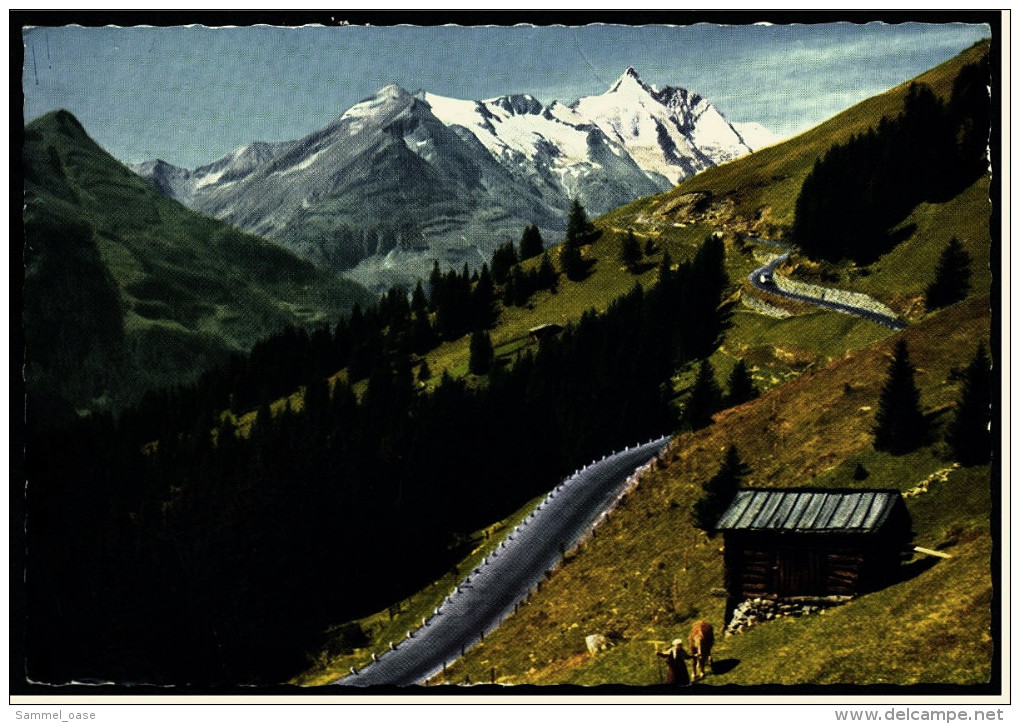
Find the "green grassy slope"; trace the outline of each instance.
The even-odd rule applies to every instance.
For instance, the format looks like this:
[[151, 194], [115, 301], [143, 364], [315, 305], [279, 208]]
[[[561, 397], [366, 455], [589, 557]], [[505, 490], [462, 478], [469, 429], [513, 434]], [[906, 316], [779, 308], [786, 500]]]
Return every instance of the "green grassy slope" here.
[[328, 275], [277, 246], [190, 211], [163, 196], [94, 143], [72, 114], [59, 110], [34, 121], [26, 126], [24, 155], [25, 187], [25, 330], [29, 364], [27, 375], [30, 392], [64, 398], [79, 409], [118, 407], [149, 387], [183, 381], [232, 350], [244, 349], [259, 338], [287, 324], [305, 324], [334, 319], [357, 302], [365, 303], [373, 299], [360, 286]]
[[[747, 483], [757, 487], [830, 486], [911, 489], [939, 470], [948, 470], [948, 480], [932, 483], [927, 493], [907, 499], [919, 545], [942, 550], [953, 558], [914, 561], [906, 570], [907, 580], [817, 616], [771, 622], [732, 638], [720, 637], [714, 654], [725, 673], [709, 676], [704, 685], [782, 683], [980, 683], [988, 680], [991, 663], [990, 487], [988, 467], [954, 469], [937, 443], [899, 458], [872, 450], [871, 441], [874, 409], [896, 335], [850, 354], [742, 406], [721, 413], [711, 427], [676, 439], [662, 468], [650, 473], [585, 547], [566, 562], [543, 589], [520, 612], [448, 671], [444, 682], [488, 681], [494, 666], [501, 683], [659, 684], [654, 649], [687, 632], [694, 619], [707, 618], [721, 633], [724, 599], [716, 594], [723, 587], [721, 538], [710, 539], [690, 524], [690, 510], [704, 480], [716, 473], [725, 447], [735, 443], [752, 470]], [[976, 296], [903, 331], [918, 369], [923, 405], [940, 426], [959, 390], [952, 371], [966, 365], [977, 341], [988, 334], [988, 297]], [[586, 652], [584, 639], [589, 633], [616, 633], [617, 645], [595, 657]], [[854, 480], [853, 472], [859, 462], [870, 474], [864, 481]]]
[[[591, 274], [581, 282], [571, 282], [561, 274], [557, 292], [542, 291], [534, 294], [527, 307], [502, 307], [497, 324], [490, 334], [496, 353], [510, 355], [532, 343], [527, 334], [530, 328], [547, 323], [565, 324], [578, 321], [584, 312], [593, 309], [604, 311], [611, 301], [628, 292], [639, 282], [647, 288], [655, 282], [657, 265], [662, 259], [664, 251], [668, 251], [674, 263], [691, 257], [712, 228], [702, 225], [692, 225], [664, 236], [660, 234], [636, 234], [643, 245], [649, 238], [657, 243], [656, 252], [646, 257], [637, 274], [630, 273], [618, 260], [619, 247], [627, 228], [616, 227], [602, 219], [594, 223], [604, 232], [595, 242], [583, 248], [583, 256], [591, 265]], [[446, 343], [426, 355], [430, 367], [437, 379], [444, 369], [456, 377], [467, 373], [469, 335]], [[539, 265], [540, 257], [524, 262], [523, 266], [527, 271]], [[553, 249], [550, 253], [555, 263], [559, 249]]]
[[[843, 142], [877, 124], [882, 116], [893, 117], [899, 113], [911, 82], [907, 82], [858, 104], [802, 134], [743, 158], [709, 169], [683, 182], [672, 190], [650, 200], [639, 200], [614, 213], [625, 215], [639, 212], [668, 218], [673, 211], [683, 207], [687, 195], [698, 192], [711, 194], [710, 212], [762, 233], [788, 226], [792, 220], [794, 204], [804, 178], [810, 171], [815, 160], [834, 144]], [[988, 50], [988, 42], [983, 42], [910, 81], [929, 85], [942, 99], [949, 99], [953, 82], [961, 67], [979, 60]]]
[[[604, 216], [598, 223], [613, 228], [630, 228], [650, 238], [667, 239], [696, 227], [723, 231], [728, 240], [750, 235], [780, 240], [791, 224], [795, 199], [816, 158], [830, 147], [878, 124], [881, 117], [899, 114], [910, 82], [860, 103], [795, 138], [698, 174], [670, 191], [633, 202]], [[925, 317], [924, 288], [932, 281], [939, 254], [952, 236], [957, 236], [973, 259], [972, 294], [988, 293], [991, 286], [990, 257], [991, 250], [989, 180], [983, 177], [955, 198], [943, 203], [922, 203], [902, 222], [903, 242], [866, 268], [828, 265], [824, 282], [817, 264], [796, 255], [786, 271], [811, 282], [872, 295], [912, 322]], [[746, 357], [753, 367], [759, 386], [765, 389], [889, 334], [874, 324], [804, 305], [789, 305], [795, 316], [783, 320], [773, 319], [738, 306], [723, 347], [712, 359], [721, 379], [736, 357]], [[982, 42], [913, 80], [930, 85], [942, 98], [948, 98], [954, 79], [964, 65], [977, 62], [989, 47]], [[728, 244], [729, 272], [741, 295], [754, 296], [745, 280], [748, 273], [760, 263], [769, 246]]]

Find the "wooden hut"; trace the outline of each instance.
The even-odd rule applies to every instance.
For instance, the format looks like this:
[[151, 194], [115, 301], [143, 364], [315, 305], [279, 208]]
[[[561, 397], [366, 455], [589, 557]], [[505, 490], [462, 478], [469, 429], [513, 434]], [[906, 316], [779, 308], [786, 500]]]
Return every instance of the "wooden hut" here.
[[894, 580], [903, 556], [912, 538], [910, 517], [899, 490], [769, 489], [740, 490], [715, 527], [724, 537], [725, 581], [728, 601], [727, 616], [740, 601], [751, 598], [786, 599], [796, 597], [853, 596], [885, 586]]

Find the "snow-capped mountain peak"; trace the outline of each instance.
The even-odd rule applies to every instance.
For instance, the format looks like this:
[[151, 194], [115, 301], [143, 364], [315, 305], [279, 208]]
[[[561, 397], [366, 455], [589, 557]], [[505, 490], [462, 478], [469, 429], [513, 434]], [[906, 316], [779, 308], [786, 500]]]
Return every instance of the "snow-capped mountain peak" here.
[[486, 105], [496, 106], [514, 115], [535, 114], [541, 113], [543, 109], [542, 103], [532, 95], [528, 94], [512, 94], [498, 97], [486, 100], [482, 102]]
[[717, 163], [748, 153], [752, 150], [716, 108], [700, 96], [685, 89], [670, 86], [657, 90], [644, 82], [633, 67], [629, 67], [604, 94], [579, 98], [569, 107], [579, 116], [588, 118], [608, 136], [625, 146], [639, 165], [648, 172], [659, 174], [674, 183]]
[[463, 100], [389, 84], [349, 108], [326, 127], [293, 141], [250, 144], [191, 172], [154, 161], [135, 170], [166, 192], [195, 209], [284, 244], [316, 262], [341, 270], [356, 267], [355, 276], [366, 282], [405, 283], [389, 261], [399, 251], [400, 265], [413, 279], [416, 264], [425, 270], [435, 258], [456, 266], [486, 258], [494, 246], [519, 236], [521, 227], [534, 223], [553, 237], [563, 231], [572, 198], [578, 200], [595, 216], [642, 196], [659, 192], [703, 169], [751, 151], [747, 137], [765, 138], [764, 133], [739, 133], [705, 98], [682, 88], [647, 85], [631, 66], [604, 93], [567, 103], [554, 101], [546, 105], [528, 93], [502, 95], [484, 100]]
[[371, 96], [354, 105], [340, 116], [339, 121], [354, 119], [366, 119], [376, 117], [388, 113], [395, 105], [404, 104], [413, 96], [405, 89], [394, 82], [385, 86]]
[[640, 77], [637, 71], [631, 66], [611, 85], [606, 94], [635, 92], [639, 93], [650, 94], [654, 93], [653, 88], [645, 83]]

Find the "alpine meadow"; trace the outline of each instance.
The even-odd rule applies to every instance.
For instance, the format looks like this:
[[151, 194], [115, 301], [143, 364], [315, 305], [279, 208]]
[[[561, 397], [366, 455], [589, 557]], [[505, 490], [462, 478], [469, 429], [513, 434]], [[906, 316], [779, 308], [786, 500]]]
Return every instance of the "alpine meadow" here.
[[[670, 26], [495, 27], [23, 27], [25, 116], [22, 139], [24, 481], [11, 480], [23, 519], [24, 599], [12, 616], [27, 691], [89, 685], [92, 693], [155, 686], [164, 694], [267, 691], [335, 695], [424, 693], [688, 695], [1002, 694], [1002, 389], [999, 40], [986, 13], [963, 14], [961, 23]], [[754, 70], [769, 67], [750, 39], [804, 65], [802, 83], [779, 86], [832, 110], [819, 121], [781, 121]], [[888, 34], [890, 71], [848, 101], [823, 99], [843, 54]], [[142, 88], [150, 68], [172, 89], [206, 82], [210, 96], [182, 103], [209, 137], [161, 136], [159, 99]], [[239, 69], [250, 52], [278, 56], [258, 81], [294, 92], [292, 107], [246, 112], [209, 78], [237, 78], [240, 98], [253, 89]], [[110, 63], [108, 109], [59, 89], [76, 84], [75, 52]], [[165, 42], [224, 58], [218, 76], [171, 58], [140, 54]], [[297, 57], [332, 102], [321, 105], [285, 75]], [[713, 71], [683, 53], [721, 42], [732, 56]], [[517, 44], [533, 53], [518, 72], [489, 67]], [[469, 47], [478, 52], [478, 76], [451, 80]], [[390, 81], [363, 68], [386, 50]], [[136, 102], [114, 86], [137, 81]], [[572, 44], [593, 54], [577, 64]]]

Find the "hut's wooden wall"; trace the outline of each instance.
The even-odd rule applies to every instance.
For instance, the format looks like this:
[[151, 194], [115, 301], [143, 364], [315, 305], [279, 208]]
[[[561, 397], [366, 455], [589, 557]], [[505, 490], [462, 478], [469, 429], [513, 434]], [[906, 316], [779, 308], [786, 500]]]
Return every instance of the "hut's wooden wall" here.
[[781, 539], [771, 536], [759, 536], [732, 533], [725, 536], [726, 589], [729, 595], [738, 599], [761, 597], [770, 598], [786, 598], [796, 596], [855, 596], [861, 593], [861, 585], [870, 554], [867, 546], [855, 546], [843, 541], [829, 541], [817, 536], [791, 536]]

